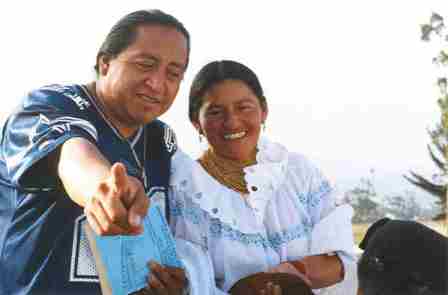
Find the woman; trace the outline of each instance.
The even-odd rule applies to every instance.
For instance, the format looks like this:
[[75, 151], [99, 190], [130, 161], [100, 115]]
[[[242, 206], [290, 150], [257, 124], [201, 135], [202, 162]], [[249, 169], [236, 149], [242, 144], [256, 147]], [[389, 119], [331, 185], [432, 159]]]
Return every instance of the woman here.
[[333, 189], [319, 171], [302, 155], [289, 152], [281, 145], [259, 137], [268, 114], [268, 106], [258, 79], [254, 72], [242, 64], [232, 61], [216, 61], [208, 64], [197, 74], [191, 87], [189, 102], [189, 118], [201, 137], [205, 137], [210, 147], [195, 163], [179, 151], [175, 156], [171, 184], [172, 193], [171, 204], [171, 226], [177, 237], [192, 241], [203, 248], [210, 260], [217, 288], [226, 292], [240, 279], [257, 272], [286, 272], [293, 273], [307, 281], [317, 294], [356, 294], [356, 266], [353, 251], [353, 239], [351, 227], [352, 208], [347, 205], [336, 207]]

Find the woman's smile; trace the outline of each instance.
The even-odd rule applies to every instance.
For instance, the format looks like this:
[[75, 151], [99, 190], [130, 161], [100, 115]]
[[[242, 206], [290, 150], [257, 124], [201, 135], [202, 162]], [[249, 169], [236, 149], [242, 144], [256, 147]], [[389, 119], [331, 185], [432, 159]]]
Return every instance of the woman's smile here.
[[247, 132], [245, 131], [241, 131], [243, 132], [231, 133], [224, 134], [224, 139], [227, 140], [231, 140], [240, 139], [244, 137], [245, 137], [245, 136]]

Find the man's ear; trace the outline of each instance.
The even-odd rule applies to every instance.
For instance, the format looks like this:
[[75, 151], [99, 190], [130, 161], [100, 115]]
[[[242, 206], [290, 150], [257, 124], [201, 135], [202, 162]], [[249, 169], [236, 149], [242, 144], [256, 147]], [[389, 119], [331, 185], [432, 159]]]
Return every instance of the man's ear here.
[[100, 56], [98, 60], [98, 71], [100, 76], [105, 76], [109, 70], [110, 58], [108, 55], [104, 54]]

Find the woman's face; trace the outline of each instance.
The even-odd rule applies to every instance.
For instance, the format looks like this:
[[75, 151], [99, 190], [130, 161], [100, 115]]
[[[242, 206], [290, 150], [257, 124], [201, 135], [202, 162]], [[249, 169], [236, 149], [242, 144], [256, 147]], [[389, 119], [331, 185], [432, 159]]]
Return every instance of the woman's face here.
[[205, 94], [203, 98], [203, 103], [199, 111], [198, 121], [193, 123], [197, 130], [204, 135], [216, 154], [229, 159], [241, 161], [249, 160], [255, 151], [260, 133], [261, 125], [266, 119], [267, 115], [267, 111], [262, 109], [259, 100], [248, 86], [243, 82], [239, 80], [226, 80], [211, 87]]

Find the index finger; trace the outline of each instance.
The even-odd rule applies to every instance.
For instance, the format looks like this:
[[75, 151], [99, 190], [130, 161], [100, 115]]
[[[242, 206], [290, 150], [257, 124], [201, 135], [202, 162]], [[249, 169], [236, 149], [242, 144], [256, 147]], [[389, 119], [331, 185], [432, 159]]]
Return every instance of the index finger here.
[[122, 192], [126, 189], [128, 181], [127, 177], [128, 177], [125, 165], [119, 162], [116, 162], [111, 168], [111, 175], [110, 180], [111, 178], [111, 184], [113, 188], [116, 192]]

